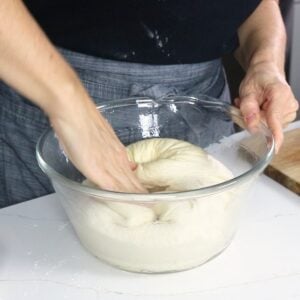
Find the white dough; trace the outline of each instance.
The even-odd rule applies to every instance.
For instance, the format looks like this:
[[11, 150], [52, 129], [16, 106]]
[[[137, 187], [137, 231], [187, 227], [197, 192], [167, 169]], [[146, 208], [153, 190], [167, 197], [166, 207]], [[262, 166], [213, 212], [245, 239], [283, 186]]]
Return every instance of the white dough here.
[[[106, 262], [127, 270], [141, 272], [163, 272], [187, 269], [201, 264], [224, 249], [230, 241], [235, 229], [235, 224], [238, 208], [235, 192], [229, 190], [222, 193], [183, 201], [169, 202], [154, 202], [150, 205], [104, 201], [100, 201], [93, 198], [83, 199], [77, 198], [71, 203], [67, 204], [70, 218], [83, 244], [95, 255]], [[157, 138], [138, 142], [127, 147], [129, 158], [139, 164], [135, 172], [143, 185], [151, 191], [162, 192], [171, 192], [191, 190], [219, 183], [232, 178], [231, 172], [222, 164], [213, 158], [200, 148], [187, 142], [171, 139]], [[94, 186], [91, 182], [85, 181], [84, 184]]]
[[[222, 182], [232, 178], [231, 172], [220, 163], [210, 156], [199, 147], [186, 142], [173, 139], [161, 138], [145, 140], [127, 146], [129, 159], [139, 164], [136, 173], [141, 183], [146, 187], [152, 189], [158, 186], [166, 187], [165, 191], [183, 191], [197, 189], [201, 187], [208, 186]], [[219, 171], [212, 173], [208, 171], [214, 169]]]

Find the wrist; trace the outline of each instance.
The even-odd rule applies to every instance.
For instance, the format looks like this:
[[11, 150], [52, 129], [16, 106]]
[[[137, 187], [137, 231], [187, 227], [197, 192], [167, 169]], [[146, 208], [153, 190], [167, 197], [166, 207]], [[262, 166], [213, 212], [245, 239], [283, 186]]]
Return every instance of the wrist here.
[[285, 76], [284, 61], [284, 55], [281, 55], [271, 50], [258, 50], [260, 51], [255, 51], [253, 55], [250, 58], [248, 62], [248, 68], [246, 69], [252, 68], [258, 66], [267, 66], [272, 69], [277, 71], [281, 74]]
[[78, 107], [84, 105], [83, 102], [87, 102], [89, 97], [87, 93], [79, 80], [76, 76], [71, 76], [64, 80], [49, 87], [48, 91], [42, 104], [41, 107], [49, 117], [51, 119], [60, 118], [58, 117], [65, 116], [69, 111], [70, 113]]

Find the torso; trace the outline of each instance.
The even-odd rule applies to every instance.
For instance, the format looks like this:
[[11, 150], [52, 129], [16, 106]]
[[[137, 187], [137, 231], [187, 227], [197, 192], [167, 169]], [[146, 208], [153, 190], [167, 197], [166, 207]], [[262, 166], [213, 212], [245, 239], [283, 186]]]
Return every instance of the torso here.
[[196, 63], [215, 59], [237, 47], [237, 29], [242, 23], [255, 9], [260, 0], [215, 0], [207, 1], [201, 0], [179, 1], [163, 0], [113, 0], [105, 1], [89, 0], [85, 1], [73, 0], [25, 0], [25, 3], [54, 43], [58, 46], [78, 52], [104, 58], [124, 61], [154, 64], [167, 64]]

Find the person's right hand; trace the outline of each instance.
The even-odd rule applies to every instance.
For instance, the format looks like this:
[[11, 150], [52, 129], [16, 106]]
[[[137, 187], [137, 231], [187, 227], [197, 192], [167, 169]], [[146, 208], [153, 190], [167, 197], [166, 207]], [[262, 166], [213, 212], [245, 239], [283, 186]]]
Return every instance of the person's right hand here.
[[132, 170], [135, 164], [130, 164], [127, 157], [126, 150], [104, 118], [98, 112], [71, 66], [62, 57], [30, 14], [22, 0], [0, 0], [0, 79], [37, 105], [47, 114], [54, 129], [69, 158], [78, 169], [90, 180], [103, 189], [124, 192], [146, 192], [137, 179]]
[[66, 154], [75, 166], [90, 180], [101, 188], [106, 190], [133, 193], [147, 193], [147, 191], [139, 182], [133, 171], [136, 165], [128, 160], [126, 149], [118, 139], [110, 125], [106, 120], [97, 110], [95, 106], [85, 92], [82, 92], [83, 96], [79, 97], [77, 92], [77, 96], [70, 101], [65, 99], [61, 107], [53, 109], [49, 115], [51, 123]]

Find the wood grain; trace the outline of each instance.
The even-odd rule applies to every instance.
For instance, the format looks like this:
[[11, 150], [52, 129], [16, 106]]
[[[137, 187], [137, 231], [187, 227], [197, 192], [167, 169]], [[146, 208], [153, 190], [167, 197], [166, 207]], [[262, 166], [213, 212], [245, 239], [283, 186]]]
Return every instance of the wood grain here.
[[285, 132], [285, 139], [282, 147], [279, 152], [274, 158], [269, 165], [265, 170], [265, 174], [286, 187], [294, 192], [300, 196], [300, 128], [292, 130]]

